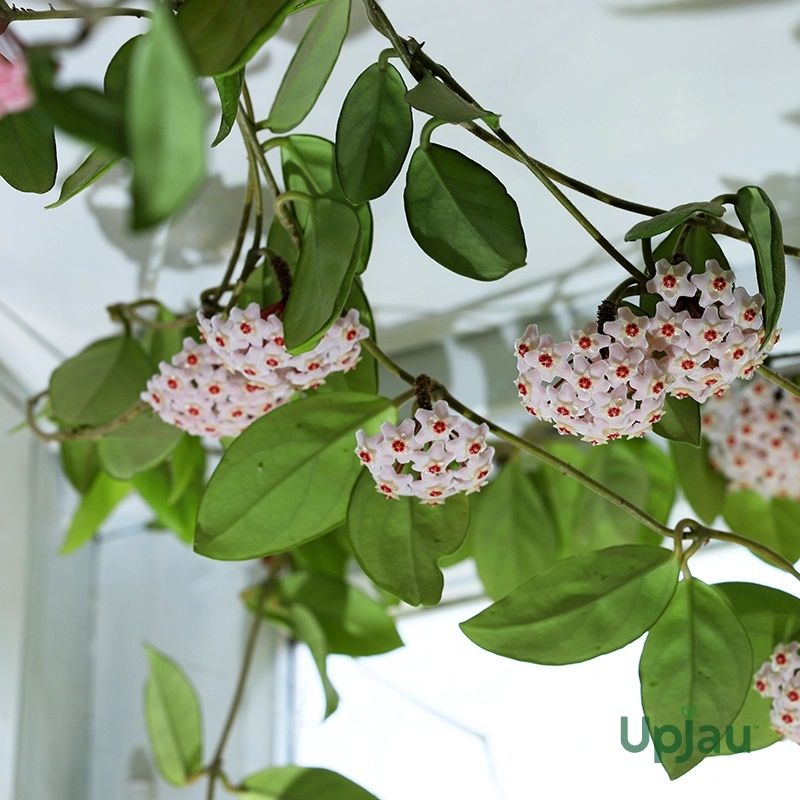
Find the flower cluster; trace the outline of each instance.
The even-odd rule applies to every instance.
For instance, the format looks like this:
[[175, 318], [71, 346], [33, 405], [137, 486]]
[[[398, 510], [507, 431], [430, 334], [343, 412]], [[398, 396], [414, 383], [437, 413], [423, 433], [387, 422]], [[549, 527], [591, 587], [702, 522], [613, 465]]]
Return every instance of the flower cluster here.
[[288, 400], [294, 392], [287, 384], [269, 387], [247, 381], [241, 375], [228, 372], [208, 346], [186, 338], [182, 351], [171, 358], [171, 364], [161, 361], [159, 373], [151, 377], [141, 396], [165, 422], [176, 426], [193, 435], [215, 438], [238, 435], [252, 422]]
[[766, 498], [786, 496], [800, 501], [800, 399], [771, 385], [764, 379], [758, 377], [740, 390], [708, 403], [702, 411], [703, 432], [711, 443], [709, 454], [712, 464], [730, 481], [732, 489], [753, 489]]
[[471, 493], [479, 490], [485, 485], [492, 466], [494, 448], [486, 444], [488, 428], [485, 424], [477, 425], [452, 412], [446, 401], [436, 401], [432, 410], [418, 409], [413, 418], [406, 419], [398, 425], [384, 422], [378, 435], [369, 436], [362, 430], [357, 431], [355, 452], [374, 478], [377, 491], [391, 499], [407, 496], [417, 497], [425, 504], [441, 504], [446, 499], [460, 492]]
[[667, 394], [703, 402], [713, 395], [720, 396], [736, 378], [750, 378], [778, 337], [764, 346], [761, 295], [753, 297], [734, 285], [733, 273], [722, 269], [716, 261], [707, 260], [705, 273], [692, 274], [688, 263], [673, 264], [661, 259], [656, 265], [656, 274], [647, 284], [647, 290], [661, 297], [652, 316], [639, 316], [626, 306], [619, 309], [616, 319], [605, 322], [601, 331], [594, 322], [581, 330], [571, 330], [569, 342], [554, 342], [551, 335], [540, 335], [536, 325], [530, 325], [516, 344], [518, 375], [516, 385], [522, 403], [531, 414], [554, 425], [560, 433], [575, 435], [594, 444], [644, 435], [661, 417]]
[[557, 343], [547, 334], [540, 336], [536, 325], [530, 325], [515, 345], [519, 372], [516, 384], [521, 401], [528, 412], [554, 425], [561, 434], [575, 435], [596, 445], [624, 437], [631, 438], [644, 435], [661, 417], [666, 394], [667, 375], [662, 361], [650, 355], [647, 334], [649, 321], [647, 317], [637, 317], [628, 308], [621, 308], [617, 320], [607, 323], [602, 334], [595, 323], [570, 332], [570, 341]]
[[761, 695], [772, 699], [770, 718], [771, 724], [777, 733], [800, 744], [800, 656], [798, 652], [800, 644], [793, 642], [789, 645], [779, 644], [768, 661], [766, 661], [754, 676], [754, 688]]
[[692, 274], [689, 263], [670, 264], [666, 259], [656, 263], [656, 274], [647, 284], [647, 290], [664, 298], [659, 304], [649, 330], [652, 348], [664, 352], [670, 377], [669, 393], [679, 398], [690, 397], [702, 403], [714, 394], [719, 395], [737, 378], [750, 378], [776, 340], [764, 347], [761, 309], [764, 301], [761, 295], [750, 296], [743, 288], [735, 286], [733, 271], [723, 269], [715, 260], [706, 260], [704, 273]]
[[9, 61], [0, 56], [0, 117], [24, 111], [32, 107], [34, 103], [34, 97], [28, 82], [27, 67], [24, 61], [16, 62]]
[[269, 387], [291, 386], [295, 391], [319, 387], [332, 372], [345, 372], [353, 369], [359, 360], [361, 351], [360, 341], [368, 337], [370, 331], [359, 322], [359, 313], [354, 309], [337, 319], [313, 349], [300, 355], [292, 355], [286, 350], [282, 322], [278, 316], [264, 312], [255, 302], [244, 308], [233, 308], [228, 315], [218, 313], [209, 318], [198, 312], [198, 323], [207, 344], [227, 369], [243, 375], [247, 380]]

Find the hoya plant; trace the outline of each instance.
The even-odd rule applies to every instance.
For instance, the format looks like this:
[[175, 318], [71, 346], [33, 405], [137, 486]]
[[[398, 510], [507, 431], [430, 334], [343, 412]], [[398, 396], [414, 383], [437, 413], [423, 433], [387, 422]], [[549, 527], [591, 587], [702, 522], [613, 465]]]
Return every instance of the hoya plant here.
[[[24, 10], [0, 1], [0, 21], [8, 55], [0, 60], [0, 176], [17, 191], [46, 194], [57, 181], [57, 141], [69, 136], [87, 143], [86, 159], [62, 180], [53, 207], [68, 202], [119, 163], [130, 175], [130, 226], [140, 230], [164, 223], [193, 202], [206, 177], [207, 149], [236, 134], [249, 172], [234, 244], [214, 286], [197, 286], [193, 308], [171, 309], [153, 296], [109, 307], [111, 334], [64, 361], [28, 405], [28, 424], [37, 436], [60, 447], [63, 470], [82, 498], [62, 544], [64, 554], [84, 546], [119, 502], [133, 492], [200, 558], [259, 561], [264, 578], [241, 596], [252, 623], [230, 710], [215, 744], [202, 742], [201, 704], [186, 673], [165, 654], [150, 648], [144, 713], [156, 763], [164, 780], [179, 787], [203, 779], [210, 799], [219, 789], [253, 798], [368, 800], [370, 792], [328, 770], [287, 764], [247, 776], [228, 774], [224, 759], [262, 625], [275, 625], [309, 647], [324, 687], [327, 714], [335, 713], [339, 698], [325, 670], [329, 653], [368, 657], [402, 646], [391, 611], [398, 602], [434, 607], [442, 597], [445, 565], [472, 558], [492, 604], [460, 626], [475, 646], [515, 660], [557, 666], [599, 657], [646, 635], [639, 671], [643, 709], [664, 770], [676, 779], [710, 755], [737, 752], [723, 732], [751, 726], [753, 750], [785, 738], [800, 742], [800, 598], [756, 583], [706, 584], [692, 576], [691, 559], [708, 541], [727, 541], [800, 580], [800, 391], [777, 345], [785, 281], [785, 256], [800, 257], [800, 248], [784, 242], [780, 219], [768, 195], [756, 185], [667, 209], [618, 198], [539, 161], [414, 38], [401, 36], [376, 0], [356, 0], [385, 43], [342, 98], [336, 130], [295, 133], [316, 102], [347, 39], [352, 0], [181, 0]], [[508, 354], [506, 391], [521, 402], [513, 432], [455, 398], [441, 376], [411, 373], [383, 352], [361, 276], [370, 265], [374, 201], [401, 179], [408, 230], [426, 257], [469, 281], [497, 281], [526, 266], [527, 246], [516, 201], [484, 164], [436, 141], [445, 125], [504, 154], [539, 182], [620, 270], [619, 283], [561, 342], [534, 317]], [[58, 69], [70, 50], [83, 46], [110, 17], [141, 19], [93, 85], [66, 85]], [[250, 64], [294, 13], [304, 9], [308, 26], [273, 98], [252, 97], [246, 80]], [[627, 211], [636, 218], [625, 238], [641, 249], [630, 259], [577, 208], [567, 191]], [[28, 42], [29, 23], [75, 19], [60, 39]], [[723, 250], [728, 239], [750, 242], [752, 264], [735, 276]], [[704, 738], [689, 755], [676, 752], [685, 708]], [[670, 523], [679, 489], [695, 516]], [[215, 139], [205, 140], [210, 89], [219, 123]], [[396, 397], [383, 394], [387, 376], [408, 386]]]

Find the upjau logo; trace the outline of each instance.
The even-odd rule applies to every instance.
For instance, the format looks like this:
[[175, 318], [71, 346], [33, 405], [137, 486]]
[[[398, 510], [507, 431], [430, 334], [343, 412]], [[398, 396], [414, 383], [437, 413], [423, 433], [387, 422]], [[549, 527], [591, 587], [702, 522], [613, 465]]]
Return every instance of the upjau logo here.
[[641, 717], [641, 732], [636, 743], [631, 742], [628, 716], [620, 717], [620, 743], [627, 752], [638, 753], [644, 751], [652, 740], [654, 761], [658, 763], [663, 755], [675, 755], [675, 763], [684, 763], [697, 753], [705, 755], [719, 753], [722, 745], [731, 753], [749, 752], [751, 748], [751, 726], [747, 725], [739, 726], [735, 729], [729, 725], [724, 730], [712, 725], [695, 725], [693, 708], [681, 707], [681, 714], [683, 718], [680, 725], [668, 724], [651, 726], [648, 717]]

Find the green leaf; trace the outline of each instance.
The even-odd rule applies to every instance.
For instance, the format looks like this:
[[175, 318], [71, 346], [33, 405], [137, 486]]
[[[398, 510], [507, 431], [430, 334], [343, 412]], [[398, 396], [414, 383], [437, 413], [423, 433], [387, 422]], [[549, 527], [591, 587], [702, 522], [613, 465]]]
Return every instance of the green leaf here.
[[311, 200], [311, 212], [306, 223], [301, 250], [283, 320], [286, 347], [292, 354], [312, 349], [339, 315], [349, 294], [357, 263], [359, 230], [359, 221], [355, 212], [349, 205], [321, 197]]
[[479, 119], [498, 120], [497, 115], [482, 108], [473, 102], [466, 101], [430, 73], [425, 73], [417, 85], [405, 94], [406, 103], [418, 110], [451, 123], [458, 124]]
[[54, 416], [63, 424], [97, 426], [108, 422], [133, 407], [152, 372], [152, 367], [138, 343], [133, 338], [121, 336], [101, 340], [90, 345], [78, 355], [66, 361], [53, 372], [50, 380], [49, 397]]
[[655, 747], [670, 778], [674, 779], [687, 772], [707, 755], [697, 742], [692, 750], [684, 754], [675, 735], [663, 726], [674, 726], [681, 737], [687, 724], [692, 724], [696, 735], [708, 734], [708, 725], [722, 732], [732, 723], [743, 704], [751, 682], [752, 652], [748, 635], [724, 596], [718, 590], [691, 578], [680, 583], [671, 602], [646, 639], [639, 666], [644, 711]]
[[243, 785], [247, 792], [244, 796], [246, 800], [308, 800], [313, 797], [322, 800], [378, 800], [375, 796], [346, 778], [330, 770], [319, 768], [307, 768], [296, 766], [286, 766], [268, 769], [250, 776], [243, 781]]
[[120, 161], [119, 156], [111, 154], [99, 149], [95, 149], [88, 156], [77, 168], [77, 169], [64, 180], [58, 200], [45, 207], [49, 209], [59, 207], [93, 184]]
[[171, 472], [167, 465], [161, 464], [151, 469], [139, 473], [131, 480], [135, 489], [156, 515], [157, 524], [166, 529], [173, 531], [183, 541], [189, 544], [193, 542], [197, 513], [204, 486], [203, 473], [192, 473], [188, 484], [177, 500], [172, 500]]
[[329, 652], [357, 656], [369, 656], [388, 652], [404, 645], [393, 622], [383, 606], [362, 592], [350, 586], [343, 581], [323, 574], [295, 572], [288, 575], [281, 581], [280, 592], [288, 606], [298, 603], [313, 613], [324, 632]]
[[350, 392], [338, 392], [311, 396], [283, 406], [251, 424], [229, 447], [208, 483], [199, 512], [195, 548], [201, 555], [224, 560], [247, 559], [280, 552], [315, 538], [341, 524], [345, 519], [350, 492], [362, 469], [354, 452], [356, 431], [362, 428], [373, 434], [383, 421], [393, 418], [394, 410], [389, 399]]
[[272, 131], [278, 133], [289, 131], [303, 121], [311, 110], [325, 85], [337, 60], [348, 30], [351, 0], [329, 0], [316, 12], [299, 45], [281, 82], [265, 125]]
[[500, 181], [485, 168], [455, 150], [437, 145], [416, 148], [410, 163], [404, 197], [407, 221], [412, 235], [424, 252], [443, 266], [463, 276], [479, 280], [495, 280], [524, 265], [527, 253], [525, 239], [517, 206]]
[[[349, 202], [344, 194], [335, 169], [334, 143], [320, 137], [296, 134], [282, 138], [281, 153], [283, 177], [287, 190], [303, 192], [315, 197], [325, 197], [343, 202]], [[356, 207], [361, 229], [358, 248], [359, 254], [356, 273], [360, 274], [366, 269], [372, 247], [373, 229], [372, 215], [368, 204], [362, 204]], [[305, 227], [309, 211], [303, 204], [296, 204], [295, 208], [301, 227]]]
[[170, 12], [160, 3], [154, 6], [151, 30], [136, 47], [133, 54], [127, 108], [128, 137], [133, 168], [132, 188], [133, 196], [133, 224], [135, 228], [144, 228], [161, 222], [182, 207], [200, 185], [205, 175], [205, 107], [197, 88], [189, 59]]
[[[800, 527], [798, 518], [790, 513], [786, 517], [781, 513], [777, 521], [771, 503], [753, 490], [739, 490], [725, 495], [722, 511], [723, 517], [732, 531], [748, 539], [763, 545], [782, 556], [793, 563], [800, 558]], [[785, 513], [792, 506], [778, 505], [777, 508]]]
[[221, 76], [213, 77], [219, 94], [221, 106], [221, 117], [218, 132], [211, 146], [214, 147], [221, 143], [229, 134], [235, 123], [239, 105], [239, 101], [244, 81], [244, 68], [235, 72]]
[[793, 563], [800, 559], [800, 501], [785, 497], [773, 497], [770, 501], [771, 515], [775, 526], [776, 536], [782, 554]]
[[205, 474], [206, 456], [201, 440], [196, 437], [185, 435], [178, 443], [172, 452], [169, 465], [170, 473], [170, 491], [168, 499], [169, 504], [177, 502], [187, 490], [191, 484], [199, 478], [200, 483], [203, 483]]
[[659, 436], [672, 441], [685, 443], [699, 449], [701, 442], [701, 424], [700, 407], [696, 400], [690, 397], [679, 399], [673, 396], [667, 396], [664, 408], [664, 415], [661, 420], [654, 425], [653, 429]]
[[[560, 441], [550, 445], [550, 450], [603, 485], [638, 505], [660, 521], [666, 522], [674, 499], [675, 479], [669, 460], [656, 446], [648, 442], [618, 442], [612, 447], [589, 447], [581, 444]], [[560, 473], [549, 467], [543, 467], [540, 474], [560, 535], [563, 555], [570, 555], [620, 544], [660, 544], [660, 538], [621, 509], [574, 481], [564, 479]]]
[[121, 501], [130, 492], [130, 485], [112, 478], [100, 471], [96, 476], [89, 489], [83, 497], [73, 517], [60, 550], [62, 554], [71, 553], [87, 543], [98, 530], [103, 522]]
[[301, 0], [291, 8], [290, 14], [294, 14], [298, 12], [309, 8], [318, 6], [323, 4], [329, 2], [329, 0]]
[[465, 495], [459, 494], [447, 499], [444, 504], [436, 506], [421, 503], [415, 498], [404, 497], [392, 501], [378, 493], [371, 475], [364, 470], [353, 492], [348, 513], [348, 531], [354, 556], [365, 573], [380, 587], [412, 605], [435, 605], [440, 600], [443, 587], [443, 577], [438, 565], [440, 557], [455, 552], [464, 540], [469, 522], [469, 502]]
[[745, 186], [737, 192], [734, 208], [753, 249], [759, 289], [764, 298], [764, 306], [763, 310], [765, 342], [768, 342], [779, 321], [785, 290], [785, 258], [783, 248], [783, 234], [781, 222], [777, 212], [766, 192], [756, 186]]
[[634, 241], [655, 236], [668, 231], [681, 225], [690, 219], [694, 214], [701, 213], [716, 217], [722, 217], [725, 212], [724, 206], [715, 202], [695, 202], [680, 205], [668, 211], [637, 223], [625, 235], [625, 241]]
[[104, 91], [107, 97], [125, 106], [129, 88], [131, 67], [133, 55], [138, 44], [142, 39], [142, 34], [133, 37], [122, 45], [112, 58], [106, 70], [104, 78]]
[[50, 190], [55, 183], [57, 167], [56, 149], [53, 125], [49, 118], [42, 108], [38, 105], [28, 110], [0, 118], [0, 176], [14, 188], [20, 191], [41, 194]]
[[676, 474], [683, 493], [697, 515], [706, 524], [711, 525], [722, 509], [726, 491], [726, 478], [710, 465], [708, 454], [709, 446], [707, 441], [703, 439], [700, 448], [677, 442], [670, 442], [670, 451], [676, 467]]
[[100, 463], [97, 451], [97, 442], [90, 440], [61, 441], [60, 448], [60, 458], [63, 471], [75, 489], [82, 494], [86, 494], [94, 482], [100, 470]]
[[464, 633], [480, 647], [508, 658], [544, 664], [564, 664], [581, 662], [618, 649], [633, 641], [652, 626], [667, 606], [675, 590], [678, 574], [678, 563], [671, 552], [663, 548], [646, 545], [623, 545], [578, 555], [561, 560], [476, 616], [460, 625]]
[[346, 527], [340, 526], [332, 531], [305, 544], [299, 546], [292, 551], [293, 560], [299, 568], [307, 571], [329, 575], [335, 578], [344, 579], [350, 555], [350, 551]]
[[406, 86], [398, 70], [391, 65], [373, 64], [361, 73], [347, 94], [337, 123], [335, 148], [336, 170], [345, 194], [352, 203], [360, 203], [383, 195], [398, 176], [408, 151], [413, 133], [413, 123], [411, 110], [404, 100]]
[[[751, 671], [752, 676], [770, 656], [776, 645], [797, 640], [800, 635], [800, 600], [794, 596], [770, 587], [749, 583], [732, 583], [717, 584], [715, 588], [725, 596], [746, 631], [751, 643], [753, 656]], [[750, 727], [750, 750], [761, 749], [782, 739], [772, 728], [769, 715], [772, 703], [771, 699], [763, 697], [751, 688], [738, 715], [732, 724], [737, 740], [741, 740], [741, 734], [745, 726]], [[723, 739], [721, 750], [722, 755], [732, 753]]]
[[177, 18], [178, 26], [192, 57], [199, 74], [218, 76], [239, 70], [256, 54], [262, 45], [278, 31], [285, 18], [296, 4], [296, 0], [186, 0], [181, 7]]
[[148, 409], [143, 413], [135, 417], [131, 421], [102, 438], [98, 445], [98, 454], [103, 466], [112, 477], [125, 480], [162, 462], [176, 446], [183, 433], [179, 428], [165, 423], [152, 410]]
[[504, 596], [547, 567], [556, 559], [559, 545], [557, 527], [531, 476], [520, 467], [518, 460], [513, 459], [503, 465], [494, 481], [478, 494], [473, 496], [469, 535], [474, 537], [473, 552], [478, 572], [488, 595], [494, 599]]
[[328, 677], [326, 660], [329, 650], [324, 630], [312, 611], [297, 602], [291, 606], [288, 610], [292, 628], [297, 638], [308, 646], [320, 676], [325, 696], [325, 719], [337, 710], [339, 702], [339, 696]]
[[167, 656], [148, 646], [149, 677], [145, 687], [144, 700], [145, 721], [151, 745], [160, 774], [169, 783], [176, 786], [184, 786], [202, 770], [202, 752], [203, 748], [200, 703], [195, 691], [179, 666]]

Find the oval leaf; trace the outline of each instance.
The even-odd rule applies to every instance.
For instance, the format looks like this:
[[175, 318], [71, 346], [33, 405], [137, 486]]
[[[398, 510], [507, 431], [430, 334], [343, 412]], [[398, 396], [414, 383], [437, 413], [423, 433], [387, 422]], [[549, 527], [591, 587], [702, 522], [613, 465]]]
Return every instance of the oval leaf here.
[[82, 499], [74, 514], [60, 550], [61, 554], [67, 554], [76, 550], [88, 542], [97, 532], [104, 521], [114, 509], [130, 491], [130, 485], [112, 478], [103, 472], [98, 472], [91, 486]]
[[[668, 775], [674, 779], [687, 772], [706, 756], [698, 740], [693, 748], [683, 749], [681, 741], [686, 726], [691, 725], [696, 737], [708, 732], [707, 725], [723, 733], [742, 707], [751, 682], [752, 653], [749, 638], [724, 596], [717, 590], [694, 579], [681, 582], [671, 602], [646, 639], [639, 666], [643, 707], [655, 748]], [[666, 726], [677, 729], [677, 737]]]
[[350, 0], [328, 0], [316, 13], [302, 39], [282, 80], [265, 125], [272, 131], [278, 133], [285, 132], [297, 126], [310, 112], [326, 83], [335, 64], [348, 30], [350, 11]]
[[721, 218], [725, 212], [724, 206], [714, 202], [696, 202], [684, 204], [636, 224], [625, 235], [625, 241], [634, 241], [655, 236], [675, 228], [690, 219], [694, 214], [701, 213]]
[[115, 337], [94, 342], [79, 354], [65, 362], [54, 371], [50, 378], [49, 396], [53, 414], [60, 422], [69, 425], [81, 425], [96, 426], [109, 422], [136, 404], [139, 396], [152, 372], [152, 367], [138, 343], [130, 337]]
[[441, 598], [444, 579], [437, 563], [441, 557], [455, 552], [464, 540], [469, 522], [469, 501], [463, 493], [453, 496], [440, 506], [421, 504], [416, 498], [405, 497], [390, 501], [377, 492], [372, 476], [364, 470], [351, 497], [347, 518], [350, 541], [354, 556], [364, 571], [377, 585], [411, 605], [435, 605]]
[[337, 773], [321, 768], [306, 768], [295, 766], [286, 766], [268, 769], [250, 776], [243, 781], [243, 786], [247, 792], [248, 800], [262, 798], [269, 800], [308, 800], [313, 797], [322, 800], [378, 800], [374, 795]]
[[692, 398], [679, 398], [672, 396], [667, 396], [664, 408], [664, 415], [661, 420], [654, 425], [653, 429], [655, 433], [668, 440], [685, 443], [695, 447], [700, 447], [701, 441], [701, 424], [700, 405]]
[[0, 176], [14, 188], [20, 191], [42, 194], [52, 188], [55, 182], [57, 168], [56, 149], [53, 124], [45, 113], [38, 105], [29, 110], [0, 117]]
[[[763, 545], [793, 563], [800, 558], [800, 519], [789, 511], [794, 507], [788, 503], [773, 505], [754, 490], [740, 490], [729, 493], [725, 498], [722, 510], [725, 521], [734, 532], [746, 538]], [[773, 513], [778, 509], [778, 514]]]
[[495, 280], [524, 265], [527, 251], [517, 206], [500, 181], [483, 167], [455, 150], [434, 144], [416, 149], [408, 170], [404, 198], [407, 221], [412, 235], [424, 252], [443, 266], [463, 276], [479, 280]]
[[670, 442], [670, 451], [676, 466], [676, 474], [684, 495], [700, 519], [709, 526], [721, 512], [726, 492], [726, 480], [723, 475], [711, 466], [708, 456], [709, 443], [704, 439], [700, 448], [677, 442]]
[[205, 108], [196, 86], [194, 74], [171, 14], [162, 4], [154, 6], [151, 31], [137, 44], [133, 52], [127, 106], [128, 139], [132, 164], [133, 222], [134, 228], [143, 228], [161, 222], [183, 206], [199, 186], [205, 176]]
[[293, 353], [303, 352], [312, 348], [340, 314], [350, 291], [358, 258], [359, 220], [354, 210], [348, 205], [323, 197], [312, 199], [310, 214], [306, 222], [302, 245], [283, 319], [286, 348]]
[[296, 4], [296, 0], [184, 0], [177, 18], [178, 26], [188, 47], [199, 74], [218, 76], [236, 71], [245, 65], [256, 53], [262, 45], [278, 31], [284, 20]]
[[202, 770], [202, 735], [200, 705], [196, 694], [184, 673], [176, 663], [151, 647], [147, 647], [149, 666], [149, 677], [145, 687], [144, 704], [145, 720], [150, 741], [159, 771], [165, 780], [176, 786], [182, 786]]
[[354, 454], [355, 433], [360, 428], [374, 433], [382, 422], [393, 417], [393, 405], [385, 398], [347, 392], [337, 392], [312, 396], [280, 407], [253, 423], [230, 446], [210, 479], [201, 503], [195, 540], [195, 550], [208, 557], [226, 560], [253, 558], [283, 551], [324, 534], [344, 521], [351, 489], [359, 475], [360, 463]]
[[395, 180], [401, 169], [409, 148], [413, 131], [412, 111], [404, 100], [405, 84], [398, 70], [391, 65], [372, 64], [360, 75], [346, 96], [337, 124], [335, 152], [336, 168], [344, 193], [351, 202], [359, 203], [382, 196]]
[[244, 69], [234, 73], [214, 78], [220, 99], [221, 109], [221, 116], [219, 128], [216, 136], [212, 143], [212, 147], [217, 146], [226, 138], [232, 129], [238, 112], [239, 102], [244, 80]]
[[77, 440], [60, 442], [60, 457], [62, 469], [72, 485], [80, 494], [85, 494], [91, 487], [100, 470], [100, 464], [97, 451], [97, 442], [90, 440]]
[[162, 462], [175, 447], [184, 434], [179, 428], [165, 423], [149, 409], [100, 440], [98, 447], [99, 458], [107, 472], [113, 477], [120, 479], [128, 479]]
[[[754, 675], [778, 644], [796, 641], [800, 635], [800, 599], [774, 588], [755, 584], [734, 582], [718, 584], [714, 587], [725, 596], [748, 635], [754, 655], [750, 674]], [[772, 703], [771, 699], [763, 697], [752, 688], [747, 694], [744, 705], [732, 725], [738, 745], [745, 726], [749, 726], [749, 750], [758, 750], [782, 739], [772, 728], [769, 716]], [[722, 754], [732, 754], [724, 739], [720, 749]]]
[[766, 193], [758, 187], [748, 186], [740, 189], [736, 194], [735, 209], [750, 242], [754, 253], [759, 290], [765, 299], [763, 308], [765, 341], [768, 342], [777, 325], [780, 316], [785, 290], [785, 258], [783, 248], [783, 235], [782, 226], [777, 211]]
[[540, 573], [556, 559], [559, 544], [556, 525], [530, 475], [521, 468], [517, 460], [512, 460], [503, 465], [494, 481], [485, 489], [473, 496], [469, 536], [474, 537], [472, 549], [479, 575], [488, 595], [494, 599], [504, 596], [535, 575]]
[[543, 664], [566, 664], [584, 661], [620, 648], [633, 641], [652, 626], [670, 601], [678, 578], [678, 563], [671, 552], [663, 548], [646, 545], [622, 545], [563, 559], [525, 583], [509, 595], [461, 625], [465, 634], [480, 647], [506, 657]]

